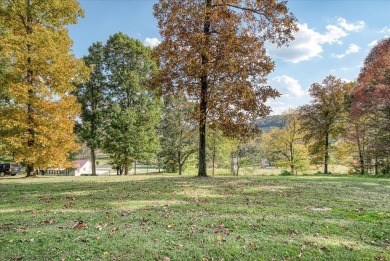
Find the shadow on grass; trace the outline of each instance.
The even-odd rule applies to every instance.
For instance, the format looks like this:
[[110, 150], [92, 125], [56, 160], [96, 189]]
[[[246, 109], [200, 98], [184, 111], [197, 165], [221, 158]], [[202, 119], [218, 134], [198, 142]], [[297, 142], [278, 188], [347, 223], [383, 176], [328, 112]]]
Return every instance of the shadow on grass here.
[[[0, 184], [0, 246], [5, 260], [21, 257], [27, 260], [36, 259], [59, 259], [67, 255], [70, 260], [107, 260], [114, 259], [125, 260], [134, 259], [157, 260], [166, 256], [174, 260], [200, 260], [204, 258], [249, 260], [254, 259], [279, 259], [305, 257], [309, 259], [350, 259], [388, 257], [385, 251], [389, 236], [389, 203], [382, 200], [389, 193], [385, 186], [376, 180], [370, 180], [371, 185], [365, 184], [366, 180], [320, 177], [229, 177], [207, 178], [147, 175], [123, 177], [77, 177], [6, 181]], [[84, 225], [77, 229], [79, 221]]]

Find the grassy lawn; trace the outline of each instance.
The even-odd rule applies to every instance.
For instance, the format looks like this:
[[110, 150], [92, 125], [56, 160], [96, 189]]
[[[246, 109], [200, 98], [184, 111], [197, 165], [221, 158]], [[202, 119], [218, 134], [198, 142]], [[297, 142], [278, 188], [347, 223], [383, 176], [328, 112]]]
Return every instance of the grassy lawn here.
[[31, 179], [16, 177], [0, 178], [0, 260], [200, 260], [390, 260], [390, 180], [377, 178], [304, 176], [295, 177], [267, 176], [199, 178], [186, 176], [181, 177], [169, 175], [94, 177], [42, 177]]

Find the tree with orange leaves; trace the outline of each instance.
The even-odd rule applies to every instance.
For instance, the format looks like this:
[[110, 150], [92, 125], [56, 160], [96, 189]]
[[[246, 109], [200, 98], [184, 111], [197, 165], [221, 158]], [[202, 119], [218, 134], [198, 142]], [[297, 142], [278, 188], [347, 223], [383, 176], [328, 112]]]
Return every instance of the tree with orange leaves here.
[[360, 130], [364, 125], [364, 130], [359, 132], [358, 141], [360, 158], [359, 156], [360, 173], [362, 174], [373, 168], [374, 174], [383, 173], [390, 173], [390, 74], [390, 38], [386, 38], [378, 42], [369, 53], [365, 60], [357, 81], [357, 86], [353, 94], [353, 99], [351, 111], [351, 117], [358, 122]]
[[87, 78], [88, 70], [84, 63], [69, 54], [72, 43], [65, 25], [76, 23], [78, 17], [83, 16], [83, 11], [76, 0], [62, 1], [5, 0], [0, 2], [0, 25], [5, 31], [0, 39], [0, 48], [8, 65], [6, 72], [2, 98], [0, 102], [1, 116], [0, 120], [1, 132], [1, 141], [4, 151], [13, 156], [16, 162], [23, 162], [27, 164], [27, 176], [35, 176], [34, 168], [59, 167], [67, 167], [72, 165], [68, 161], [69, 154], [78, 148], [73, 130], [75, 117], [80, 111], [75, 97], [71, 93], [74, 89], [74, 83]]
[[267, 54], [265, 46], [267, 42], [275, 43], [280, 46], [293, 39], [292, 33], [297, 30], [296, 19], [289, 11], [286, 5], [286, 1], [268, 0], [263, 1], [251, 0], [161, 0], [154, 7], [154, 14], [157, 19], [163, 41], [154, 51], [159, 60], [160, 72], [158, 79], [160, 92], [164, 95], [180, 92], [184, 92], [188, 98], [198, 103], [196, 117], [199, 123], [199, 153], [198, 176], [207, 176], [206, 167], [206, 122], [211, 129], [220, 130], [227, 136], [233, 137], [238, 136], [243, 137], [252, 135], [257, 132], [253, 121], [270, 113], [270, 108], [264, 104], [267, 99], [276, 97], [280, 94], [271, 87], [266, 85], [266, 77], [274, 68], [274, 63]]

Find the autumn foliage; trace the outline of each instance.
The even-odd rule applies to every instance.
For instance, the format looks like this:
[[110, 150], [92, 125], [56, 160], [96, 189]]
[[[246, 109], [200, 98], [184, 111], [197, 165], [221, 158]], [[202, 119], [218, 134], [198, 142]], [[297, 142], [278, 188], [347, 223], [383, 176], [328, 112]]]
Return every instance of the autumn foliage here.
[[0, 48], [4, 54], [4, 58], [9, 64], [6, 73], [4, 85], [4, 94], [1, 100], [1, 116], [0, 121], [2, 142], [6, 153], [13, 155], [15, 162], [23, 162], [27, 164], [27, 176], [33, 175], [35, 168], [60, 167], [71, 166], [67, 161], [68, 154], [78, 148], [73, 131], [75, 117], [79, 112], [79, 107], [74, 96], [70, 94], [74, 87], [73, 83], [81, 80], [85, 77], [87, 70], [83, 63], [70, 54], [72, 43], [65, 25], [77, 23], [77, 18], [84, 14], [76, 0], [64, 1], [41, 1], [23, 0], [9, 1], [5, 0], [0, 3], [0, 24], [5, 30], [4, 34], [0, 39]]
[[210, 128], [222, 130], [225, 135], [233, 137], [250, 135], [256, 132], [252, 121], [270, 113], [270, 108], [263, 103], [268, 99], [276, 97], [280, 94], [274, 89], [266, 84], [266, 77], [274, 68], [274, 63], [266, 52], [265, 43], [270, 42], [280, 45], [286, 44], [292, 38], [292, 34], [296, 29], [295, 18], [288, 10], [285, 3], [274, 0], [261, 1], [235, 0], [161, 0], [154, 7], [154, 14], [157, 19], [163, 41], [155, 50], [160, 65], [159, 90], [164, 96], [180, 91], [186, 94], [187, 98], [198, 102], [198, 108], [196, 116], [199, 122], [199, 163], [198, 176], [206, 176], [206, 121]]
[[359, 150], [359, 161], [360, 173], [367, 172], [373, 168], [374, 173], [385, 172], [390, 172], [390, 164], [388, 155], [390, 155], [390, 37], [379, 41], [366, 58], [362, 69], [357, 80], [357, 86], [353, 94], [353, 99], [350, 116], [355, 123], [355, 137]]

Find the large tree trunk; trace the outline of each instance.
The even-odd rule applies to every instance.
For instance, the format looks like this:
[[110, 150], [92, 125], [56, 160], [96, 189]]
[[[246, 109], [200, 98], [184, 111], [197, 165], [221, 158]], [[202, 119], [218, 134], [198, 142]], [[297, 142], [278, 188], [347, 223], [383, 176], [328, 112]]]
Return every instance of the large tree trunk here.
[[[27, 65], [28, 63], [27, 72], [27, 81], [30, 86], [28, 91], [27, 114], [28, 137], [27, 144], [29, 151], [32, 151], [32, 147], [34, 146], [35, 142], [35, 134], [33, 114], [34, 112], [33, 105], [34, 93], [33, 86], [34, 88], [33, 81], [33, 71], [31, 68], [32, 64], [31, 53], [31, 45], [27, 43]], [[26, 31], [27, 35], [31, 35], [33, 32], [31, 25], [32, 20], [31, 13], [31, 0], [27, 0], [27, 22]], [[27, 163], [27, 177], [33, 177], [37, 175], [34, 171], [34, 163]]]
[[96, 153], [94, 148], [90, 148], [91, 157], [92, 171], [92, 176], [96, 176], [97, 175], [96, 172]]
[[[206, 127], [207, 111], [208, 89], [208, 73], [207, 71], [208, 57], [206, 53], [202, 53], [201, 57], [202, 61], [203, 70], [204, 70], [203, 74], [201, 78], [201, 83], [200, 106], [199, 129], [199, 155], [198, 172], [198, 176], [203, 177], [207, 177], [206, 162]], [[211, 7], [211, 0], [206, 0], [206, 15], [204, 25], [204, 29], [203, 33], [204, 33], [206, 39], [205, 41], [205, 45], [208, 46], [210, 35], [210, 27], [211, 27], [209, 11]]]
[[365, 168], [364, 159], [363, 151], [359, 140], [359, 136], [357, 139], [358, 139], [358, 143], [359, 159], [360, 173], [362, 176], [365, 172]]
[[129, 166], [127, 165], [129, 165], [127, 161], [124, 163], [124, 175], [129, 175]]
[[293, 145], [294, 144], [290, 143], [290, 160], [291, 164], [290, 165], [290, 169], [291, 175], [294, 175], [295, 173], [295, 169], [294, 156], [294, 152]]
[[[27, 145], [29, 149], [29, 151], [32, 151], [32, 147], [34, 146], [35, 142], [35, 137], [34, 122], [32, 114], [33, 114], [33, 110], [32, 105], [31, 105], [34, 94], [31, 88], [28, 92], [29, 96], [28, 95], [29, 101], [27, 105], [27, 111], [28, 117], [27, 115], [28, 129], [28, 138]], [[27, 166], [27, 171], [26, 177], [32, 177], [37, 175], [34, 171], [34, 164], [32, 163], [28, 163]], [[28, 77], [31, 78], [32, 74], [32, 70], [28, 70]], [[30, 61], [32, 59], [28, 58], [29, 62]]]
[[329, 154], [329, 133], [327, 130], [325, 138], [325, 149], [324, 166], [324, 174], [328, 174], [328, 170]]
[[179, 163], [179, 175], [182, 175], [182, 171], [183, 165], [182, 163]]
[[214, 177], [215, 171], [215, 162], [216, 154], [215, 147], [213, 148], [212, 163], [212, 174]]
[[179, 171], [179, 175], [182, 175], [182, 169], [184, 162], [181, 161], [183, 161], [182, 158], [181, 150], [179, 150], [178, 153], [178, 159]]
[[212, 146], [213, 144], [212, 150], [213, 148], [212, 153], [212, 174], [214, 177], [215, 171], [215, 167], [216, 151], [216, 132], [214, 132], [213, 135], [213, 142]]

